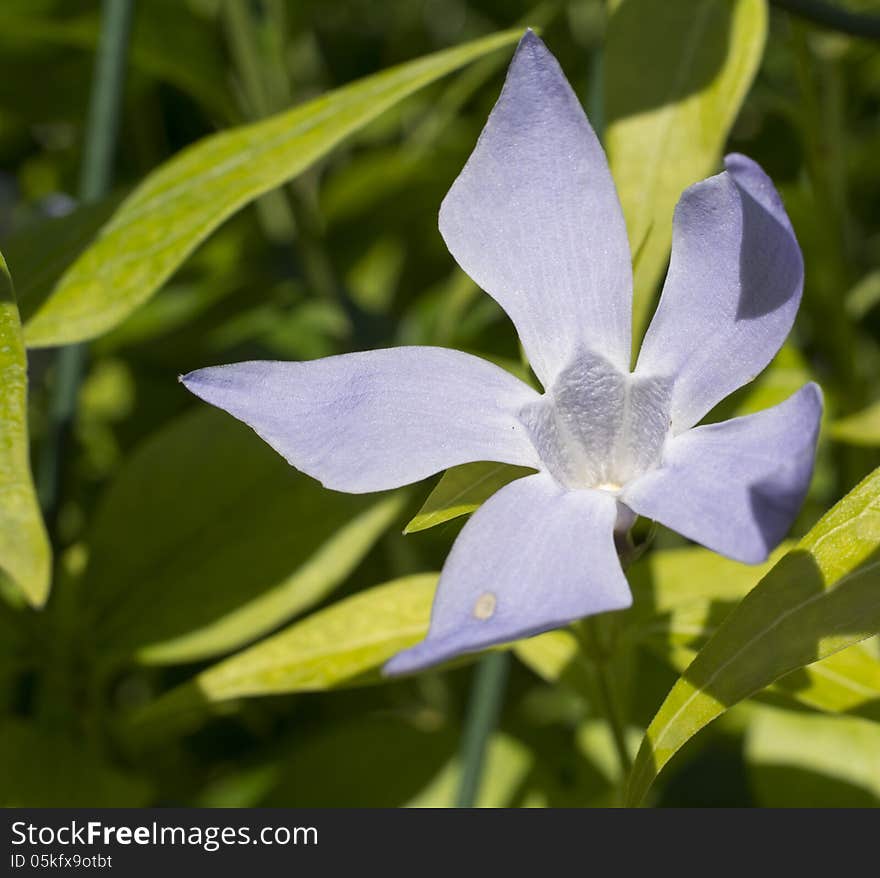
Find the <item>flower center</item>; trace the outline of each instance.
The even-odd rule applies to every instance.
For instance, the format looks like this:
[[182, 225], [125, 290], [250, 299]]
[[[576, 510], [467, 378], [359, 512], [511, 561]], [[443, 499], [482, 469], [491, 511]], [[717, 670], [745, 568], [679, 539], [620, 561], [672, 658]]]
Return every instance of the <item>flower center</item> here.
[[527, 428], [537, 451], [547, 470], [563, 485], [573, 488], [591, 488], [617, 494], [628, 481], [658, 466], [670, 427], [669, 408], [671, 381], [664, 378], [638, 376], [620, 371], [600, 355], [583, 351], [559, 376], [554, 384], [539, 400], [521, 411], [519, 417]]

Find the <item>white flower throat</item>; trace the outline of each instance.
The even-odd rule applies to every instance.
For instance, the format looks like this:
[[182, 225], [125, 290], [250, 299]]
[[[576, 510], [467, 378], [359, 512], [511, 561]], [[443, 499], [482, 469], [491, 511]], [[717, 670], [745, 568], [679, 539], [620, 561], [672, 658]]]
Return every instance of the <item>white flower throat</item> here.
[[669, 406], [672, 384], [670, 379], [640, 376], [622, 372], [602, 356], [591, 352], [582, 352], [559, 376], [552, 387], [536, 402], [520, 410], [519, 417], [528, 430], [537, 451], [548, 472], [562, 484], [571, 488], [592, 488], [615, 492], [631, 480], [659, 465], [666, 439], [670, 432]]

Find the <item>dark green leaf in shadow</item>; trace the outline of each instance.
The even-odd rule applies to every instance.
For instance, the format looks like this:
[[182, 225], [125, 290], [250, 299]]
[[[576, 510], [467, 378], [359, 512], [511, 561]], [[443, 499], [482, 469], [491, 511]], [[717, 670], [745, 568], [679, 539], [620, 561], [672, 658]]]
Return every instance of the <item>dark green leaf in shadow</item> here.
[[134, 737], [147, 741], [199, 725], [217, 704], [236, 698], [325, 690], [345, 686], [380, 682], [379, 669], [391, 656], [422, 639], [427, 631], [438, 574], [412, 575], [363, 591], [323, 609], [203, 671], [189, 682], [170, 691], [132, 716], [129, 724]]
[[442, 768], [459, 746], [457, 729], [432, 723], [417, 724], [390, 716], [379, 717], [364, 717], [321, 729], [289, 751], [282, 763], [278, 780], [259, 804], [266, 807], [398, 807], [407, 804]]
[[26, 722], [7, 719], [0, 726], [0, 806], [7, 808], [37, 807], [140, 807], [147, 803], [149, 788], [142, 780], [125, 775], [107, 764], [83, 742], [78, 742], [62, 732], [51, 732]]
[[111, 487], [96, 516], [84, 591], [94, 616], [94, 633], [101, 650], [114, 656], [133, 656], [145, 663], [175, 663], [207, 658], [236, 648], [268, 632], [319, 601], [344, 580], [401, 511], [402, 493], [354, 496], [325, 490], [319, 483], [296, 471], [243, 425], [218, 410], [200, 409], [175, 421], [145, 442], [129, 459]]

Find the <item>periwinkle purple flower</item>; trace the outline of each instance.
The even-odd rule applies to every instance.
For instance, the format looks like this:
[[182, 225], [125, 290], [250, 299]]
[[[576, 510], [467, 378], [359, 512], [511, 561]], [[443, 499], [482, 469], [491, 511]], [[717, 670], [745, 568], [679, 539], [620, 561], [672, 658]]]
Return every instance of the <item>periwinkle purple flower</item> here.
[[252, 362], [202, 369], [181, 379], [192, 392], [247, 423], [293, 465], [333, 489], [360, 494], [413, 483], [453, 465], [495, 460], [538, 470], [499, 489], [466, 523], [442, 570], [427, 639], [389, 661], [386, 672], [405, 673], [466, 653], [561, 626], [584, 616], [629, 606], [632, 598], [616, 552], [614, 536], [639, 514], [658, 521], [718, 553], [748, 563], [762, 562], [790, 528], [811, 479], [822, 405], [821, 390], [811, 382], [775, 408], [720, 423], [695, 426], [719, 401], [757, 376], [779, 349], [793, 324], [802, 293], [803, 260], [788, 217], [769, 178], [756, 163], [739, 154], [726, 157], [725, 171], [685, 190], [675, 212], [671, 261], [661, 298], [634, 370], [630, 371], [632, 272], [625, 224], [605, 155], [559, 65], [531, 30], [521, 39], [504, 87], [473, 153], [441, 205], [440, 230], [457, 263], [510, 315], [544, 393], [537, 392], [494, 364], [461, 352], [433, 347], [406, 347], [341, 355], [304, 363]]

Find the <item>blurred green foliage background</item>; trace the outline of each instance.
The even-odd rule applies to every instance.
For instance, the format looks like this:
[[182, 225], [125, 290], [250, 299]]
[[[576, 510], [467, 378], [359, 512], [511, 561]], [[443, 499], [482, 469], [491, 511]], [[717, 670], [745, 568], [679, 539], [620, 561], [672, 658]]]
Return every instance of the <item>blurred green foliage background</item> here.
[[[127, 226], [110, 253], [133, 263], [110, 271], [109, 296], [124, 287], [140, 299], [111, 320], [70, 266], [126, 195], [152, 172], [201, 138], [273, 115], [389, 67], [512, 28], [539, 26], [608, 146], [637, 254], [637, 310], [648, 316], [668, 254], [668, 223], [680, 189], [715, 170], [722, 151], [742, 151], [762, 163], [782, 193], [807, 261], [804, 302], [792, 338], [765, 374], [718, 409], [715, 418], [772, 405], [814, 377], [826, 391], [826, 420], [814, 484], [794, 533], [800, 536], [880, 462], [880, 260], [880, 43], [826, 30], [758, 0], [505, 2], [490, 0], [143, 0], [135, 6], [112, 194], [87, 207], [78, 204], [84, 130], [100, 26], [100, 4], [86, 0], [3, 0], [0, 12], [0, 243], [15, 285], [28, 350], [30, 456], [37, 478], [56, 448], [51, 426], [59, 388], [58, 341], [90, 341], [70, 434], [62, 437], [58, 499], [46, 516], [55, 556], [52, 590], [45, 608], [31, 609], [9, 576], [0, 573], [0, 803], [7, 805], [190, 805], [379, 806], [452, 804], [471, 663], [395, 682], [381, 682], [376, 669], [391, 653], [421, 637], [437, 572], [464, 518], [447, 516], [436, 527], [402, 535], [436, 481], [386, 495], [333, 494], [293, 470], [239, 423], [193, 402], [176, 375], [207, 365], [255, 358], [302, 359], [396, 344], [438, 344], [478, 353], [519, 372], [524, 369], [510, 321], [453, 263], [436, 229], [439, 203], [472, 149], [500, 87], [516, 36], [400, 100], [338, 144], [300, 144], [265, 195], [250, 196], [165, 280], [148, 256], [181, 231], [185, 220], [172, 214], [146, 232]], [[876, 805], [880, 800], [880, 650], [869, 640], [840, 654], [828, 675], [844, 675], [858, 697], [835, 703], [805, 671], [734, 707], [686, 747], [650, 794], [657, 805]], [[491, 742], [480, 804], [577, 806], [615, 803], [620, 780], [611, 740], [596, 710], [594, 670], [560, 638], [516, 649], [498, 730]], [[637, 606], [613, 626], [612, 677], [635, 745], [695, 651], [763, 572], [715, 558], [661, 528], [648, 554], [631, 569]], [[193, 214], [228, 197], [205, 181], [186, 196]], [[638, 176], [653, 153], [661, 171], [652, 195]], [[260, 161], [235, 141], [247, 175]], [[84, 317], [79, 337], [63, 337], [74, 313]], [[71, 308], [53, 317], [61, 283]], [[850, 2], [847, 9], [880, 12], [875, 4]]]

